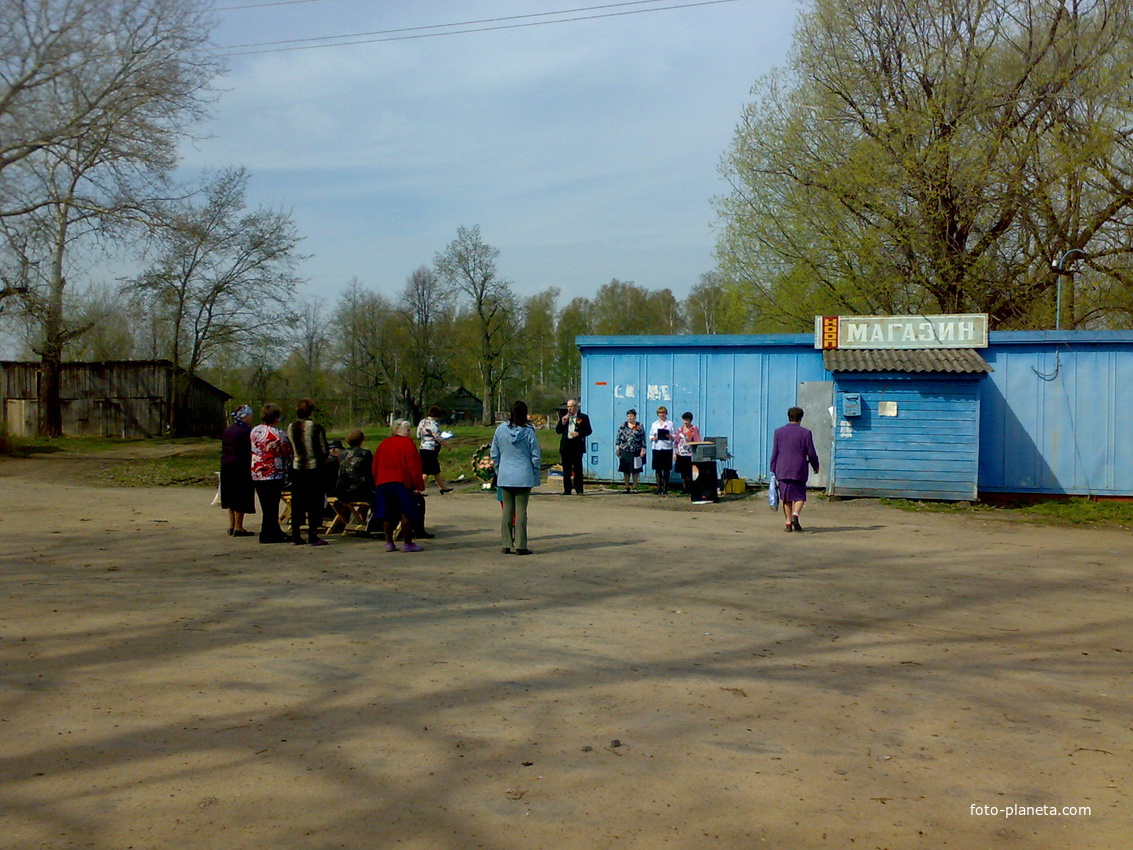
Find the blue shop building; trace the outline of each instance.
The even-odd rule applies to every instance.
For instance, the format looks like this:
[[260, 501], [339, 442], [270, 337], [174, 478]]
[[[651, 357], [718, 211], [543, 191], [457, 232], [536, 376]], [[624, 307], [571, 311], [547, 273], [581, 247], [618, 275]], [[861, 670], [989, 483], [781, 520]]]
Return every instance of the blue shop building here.
[[700, 336], [580, 336], [576, 341], [582, 353], [582, 404], [594, 427], [587, 458], [588, 474], [601, 479], [618, 479], [613, 435], [631, 406], [647, 427], [662, 404], [676, 422], [689, 410], [703, 437], [726, 437], [731, 458], [720, 463], [751, 483], [767, 481], [772, 430], [786, 422], [786, 409], [797, 405], [805, 410], [804, 424], [814, 432], [823, 471], [810, 482], [833, 495], [963, 500], [996, 493], [1133, 496], [1133, 331], [984, 332], [971, 346], [959, 342], [917, 345], [917, 334], [940, 335], [935, 317], [884, 317], [888, 321], [910, 318], [918, 321], [886, 334], [910, 337], [904, 347], [886, 348], [882, 340], [851, 324], [849, 347], [822, 346], [823, 320], [829, 337], [836, 332], [831, 318], [816, 320], [816, 334]]

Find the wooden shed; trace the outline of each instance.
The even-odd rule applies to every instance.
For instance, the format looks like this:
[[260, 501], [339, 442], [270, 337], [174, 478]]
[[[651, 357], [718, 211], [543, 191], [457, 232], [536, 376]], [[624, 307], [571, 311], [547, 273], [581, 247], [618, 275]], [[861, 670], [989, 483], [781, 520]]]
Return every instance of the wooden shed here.
[[[68, 436], [152, 437], [167, 434], [175, 373], [173, 364], [168, 360], [65, 362], [62, 367], [61, 388], [63, 430]], [[0, 365], [0, 402], [10, 433], [15, 436], [31, 436], [37, 433], [40, 419], [39, 393], [42, 371], [40, 362], [2, 361]], [[198, 377], [190, 379], [189, 399], [184, 430], [185, 436], [214, 436], [222, 431], [226, 423], [226, 404], [232, 396]]]
[[824, 365], [833, 375], [835, 426], [831, 467], [827, 490], [833, 495], [952, 500], [975, 500], [978, 496], [980, 429], [980, 380], [993, 370], [974, 349], [911, 351], [825, 351]]

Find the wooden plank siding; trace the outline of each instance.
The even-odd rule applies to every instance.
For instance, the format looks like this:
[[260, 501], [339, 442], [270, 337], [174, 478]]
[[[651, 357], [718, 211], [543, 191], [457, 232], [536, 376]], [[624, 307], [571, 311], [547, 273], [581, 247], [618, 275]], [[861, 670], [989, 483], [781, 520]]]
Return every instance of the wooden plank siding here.
[[[64, 433], [75, 436], [107, 436], [128, 438], [161, 436], [167, 432], [173, 375], [172, 363], [162, 360], [64, 363], [61, 376], [61, 396]], [[35, 433], [39, 420], [38, 404], [40, 375], [39, 362], [0, 362], [0, 401], [11, 432], [17, 436], [30, 436]], [[191, 386], [187, 430], [188, 435], [214, 436], [226, 425], [225, 409], [230, 395], [198, 378], [194, 378]]]
[[[839, 415], [835, 429], [832, 491], [833, 495], [955, 500], [977, 498], [979, 446], [979, 380], [914, 375], [836, 375], [835, 389]], [[849, 417], [841, 416], [841, 393], [860, 393], [861, 416]], [[897, 416], [879, 416], [880, 403], [889, 401], [897, 405]]]

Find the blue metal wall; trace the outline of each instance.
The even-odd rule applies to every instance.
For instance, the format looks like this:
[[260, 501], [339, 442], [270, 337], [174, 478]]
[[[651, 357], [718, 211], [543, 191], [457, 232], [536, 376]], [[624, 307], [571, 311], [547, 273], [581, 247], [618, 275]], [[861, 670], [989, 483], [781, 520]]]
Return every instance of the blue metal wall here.
[[[1043, 332], [992, 332], [989, 347], [981, 352], [996, 371], [977, 382], [979, 398], [978, 489], [985, 491], [1133, 496], [1133, 440], [1129, 439], [1133, 410], [1133, 332]], [[754, 336], [698, 336], [578, 337], [583, 356], [582, 403], [594, 425], [589, 471], [600, 478], [617, 478], [613, 436], [628, 407], [635, 407], [646, 424], [652, 422], [657, 404], [664, 403], [675, 417], [691, 409], [704, 436], [727, 435], [738, 474], [752, 481], [767, 476], [771, 432], [782, 423], [801, 381], [837, 380], [844, 387], [850, 375], [827, 373], [810, 334]], [[954, 376], [943, 380], [963, 383], [972, 379]]]
[[[979, 378], [972, 376], [908, 374], [838, 373], [835, 385], [837, 403], [844, 392], [861, 394], [861, 416], [839, 417], [835, 427], [833, 472], [831, 492], [837, 495], [957, 500], [976, 499], [979, 443]], [[897, 416], [880, 416], [879, 404], [892, 401], [897, 407]]]
[[1133, 420], [1133, 332], [995, 332], [984, 358], [996, 369], [984, 382], [981, 409], [980, 489], [991, 492], [1025, 492], [1094, 495], [1133, 495], [1133, 443], [1130, 439], [1130, 424]]
[[589, 473], [600, 478], [620, 478], [614, 453], [614, 434], [631, 406], [647, 426], [654, 421], [657, 407], [663, 404], [678, 423], [683, 412], [691, 411], [703, 437], [727, 436], [733, 465], [742, 477], [754, 480], [767, 475], [770, 451], [769, 434], [786, 420], [786, 410], [795, 403], [798, 382], [827, 379], [820, 352], [813, 348], [813, 336], [795, 334], [758, 336], [577, 337], [582, 353], [582, 409], [590, 415], [595, 434], [589, 440], [598, 449], [589, 453]]

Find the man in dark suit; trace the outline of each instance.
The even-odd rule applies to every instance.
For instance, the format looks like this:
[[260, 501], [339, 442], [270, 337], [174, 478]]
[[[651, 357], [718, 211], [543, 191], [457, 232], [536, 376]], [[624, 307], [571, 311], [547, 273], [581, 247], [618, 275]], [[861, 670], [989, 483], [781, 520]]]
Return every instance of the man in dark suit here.
[[770, 465], [778, 483], [779, 497], [783, 507], [786, 532], [803, 532], [799, 519], [799, 515], [806, 500], [806, 483], [809, 476], [808, 467], [817, 473], [819, 469], [819, 461], [813, 442], [812, 432], [801, 425], [804, 411], [798, 407], [791, 407], [788, 411], [788, 424], [775, 430]]
[[580, 411], [578, 402], [571, 398], [567, 403], [567, 410], [556, 426], [556, 431], [560, 436], [560, 451], [563, 473], [564, 495], [570, 495], [573, 489], [578, 495], [583, 495], [583, 459], [586, 449], [586, 438], [593, 433], [589, 417]]

